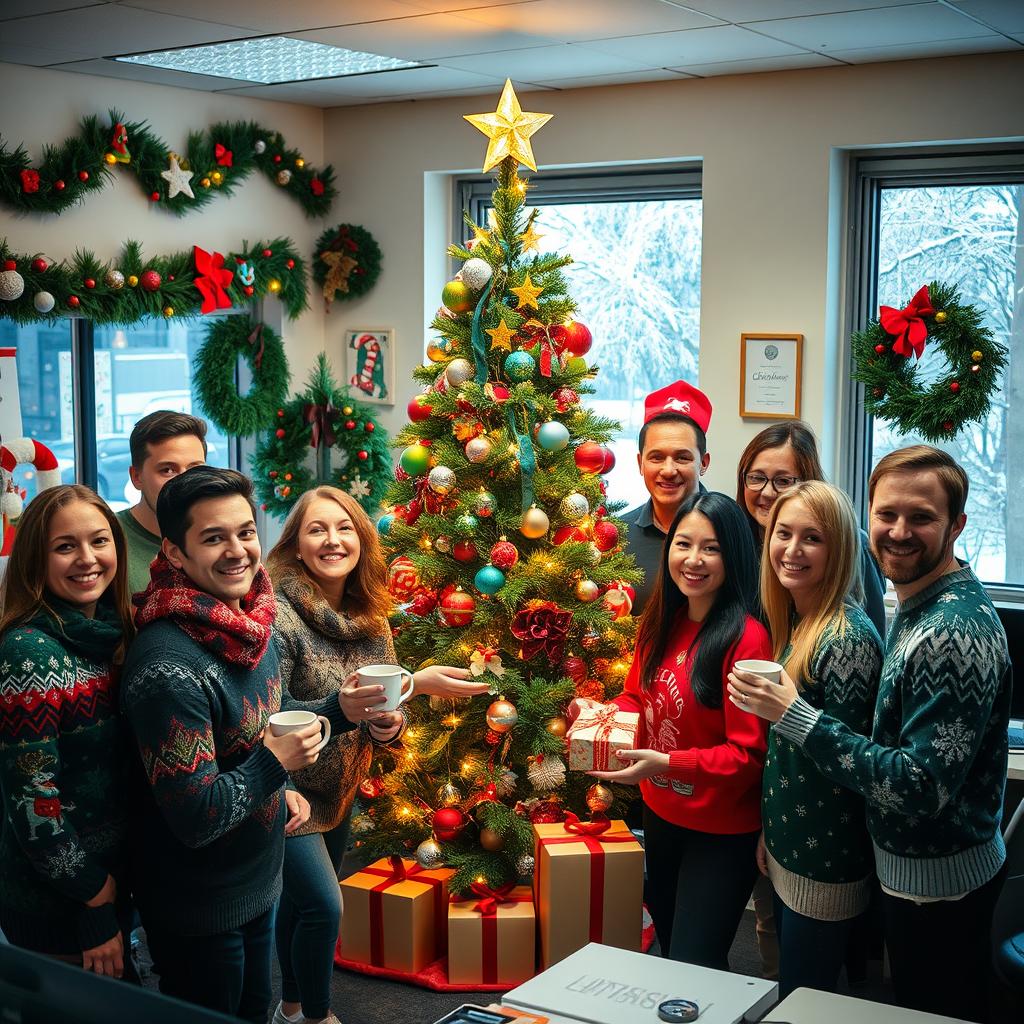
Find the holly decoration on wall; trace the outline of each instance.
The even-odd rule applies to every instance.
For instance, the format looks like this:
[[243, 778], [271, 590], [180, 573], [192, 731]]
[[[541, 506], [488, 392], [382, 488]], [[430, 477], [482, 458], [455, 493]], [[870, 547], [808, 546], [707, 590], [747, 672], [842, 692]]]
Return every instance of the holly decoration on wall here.
[[366, 294], [379, 278], [382, 255], [379, 245], [369, 232], [357, 225], [341, 224], [324, 232], [317, 240], [312, 263], [312, 274], [323, 295], [328, 310], [332, 301], [356, 298]]
[[193, 317], [272, 295], [281, 300], [290, 319], [295, 319], [307, 306], [305, 267], [289, 239], [282, 238], [249, 246], [246, 242], [240, 251], [226, 255], [197, 247], [167, 256], [146, 258], [138, 242], [126, 242], [119, 257], [107, 264], [87, 250], [78, 249], [70, 260], [54, 263], [44, 256], [14, 253], [0, 238], [0, 316], [22, 324], [78, 315], [99, 324], [129, 325], [149, 316]]
[[[285, 399], [290, 378], [287, 360], [281, 338], [265, 324], [242, 316], [229, 316], [214, 321], [209, 327], [206, 339], [196, 356], [193, 372], [193, 382], [202, 413], [229, 437], [243, 437], [257, 433], [276, 416], [276, 411]], [[235, 370], [239, 354], [247, 360], [252, 376], [252, 384], [247, 394], [239, 395], [235, 382]]]
[[[330, 370], [325, 353], [321, 353], [304, 391], [279, 407], [264, 425], [268, 428], [251, 460], [252, 477], [263, 508], [278, 517], [286, 516], [300, 494], [321, 483], [328, 483], [350, 493], [371, 514], [377, 514], [382, 497], [393, 477], [388, 436], [366, 405], [353, 400], [345, 389], [338, 386]], [[332, 461], [332, 452], [341, 458]], [[342, 464], [334, 469], [334, 461]]]
[[[993, 339], [992, 332], [983, 325], [983, 314], [974, 305], [961, 305], [956, 286], [935, 282], [920, 288], [903, 309], [881, 306], [879, 318], [871, 321], [865, 330], [852, 334], [854, 378], [865, 386], [865, 408], [870, 414], [895, 423], [903, 434], [915, 434], [934, 443], [950, 439], [969, 422], [981, 420], [989, 410], [1007, 360], [1007, 349]], [[937, 348], [946, 364], [933, 380], [922, 382], [918, 363], [927, 348]]]
[[204, 207], [218, 195], [231, 195], [255, 170], [261, 173], [278, 189], [293, 198], [309, 217], [325, 216], [337, 194], [332, 167], [314, 168], [297, 149], [288, 146], [281, 134], [252, 122], [224, 122], [189, 134], [184, 153], [173, 152], [144, 122], [127, 122], [119, 112], [111, 110], [107, 122], [93, 116], [84, 118], [77, 134], [56, 145], [46, 147], [35, 165], [23, 144], [12, 149], [0, 138], [0, 204], [22, 212], [58, 214], [105, 187], [119, 167], [133, 175], [151, 204], [179, 216]]

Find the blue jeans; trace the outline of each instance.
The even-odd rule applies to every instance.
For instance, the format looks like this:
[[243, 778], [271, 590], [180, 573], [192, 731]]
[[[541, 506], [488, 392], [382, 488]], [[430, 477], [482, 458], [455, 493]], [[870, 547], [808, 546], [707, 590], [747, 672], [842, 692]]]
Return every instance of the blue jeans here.
[[839, 974], [845, 962], [851, 932], [859, 918], [836, 921], [821, 921], [794, 912], [775, 894], [774, 899], [776, 929], [779, 941], [779, 997], [784, 998], [797, 988], [804, 987], [829, 992], [835, 992]]
[[326, 1017], [330, 1010], [330, 992], [335, 950], [341, 914], [341, 902], [338, 878], [348, 836], [348, 817], [329, 833], [294, 836], [286, 838], [282, 894], [278, 906], [275, 934], [282, 979], [282, 1001], [300, 1003], [304, 1017], [315, 1020]]
[[146, 935], [155, 970], [159, 975], [159, 989], [163, 994], [257, 1024], [265, 1024], [271, 996], [271, 966], [272, 908], [252, 921], [230, 931], [204, 936], [183, 936], [145, 923]]

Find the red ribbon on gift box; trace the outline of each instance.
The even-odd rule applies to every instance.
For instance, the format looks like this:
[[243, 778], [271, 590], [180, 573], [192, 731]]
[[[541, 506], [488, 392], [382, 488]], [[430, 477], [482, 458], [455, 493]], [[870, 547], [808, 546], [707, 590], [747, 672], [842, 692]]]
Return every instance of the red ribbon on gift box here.
[[[473, 908], [482, 915], [482, 983], [495, 985], [498, 981], [497, 952], [498, 921], [497, 912], [499, 905], [513, 903], [531, 903], [533, 898], [531, 893], [513, 894], [517, 886], [513, 881], [495, 889], [484, 883], [473, 882], [471, 886], [472, 892], [480, 898]], [[464, 902], [472, 897], [464, 897], [452, 896], [451, 903]]]
[[373, 966], [384, 967], [383, 951], [384, 945], [383, 922], [383, 895], [388, 889], [405, 880], [412, 880], [429, 885], [433, 888], [435, 935], [435, 953], [439, 954], [443, 950], [446, 936], [446, 924], [443, 899], [443, 883], [441, 879], [424, 876], [425, 869], [416, 864], [407, 867], [401, 856], [393, 855], [388, 858], [391, 867], [391, 871], [371, 866], [362, 869], [362, 873], [381, 876], [384, 880], [369, 890], [370, 934], [370, 958]]
[[[593, 744], [594, 758], [593, 770], [611, 770], [611, 735], [616, 726], [616, 717], [621, 709], [614, 705], [601, 705], [596, 702], [586, 701], [591, 706], [583, 708], [573, 725], [573, 730], [596, 728]], [[618, 723], [621, 728], [626, 729], [624, 723]], [[622, 767], [617, 764], [615, 768]]]
[[[562, 824], [567, 835], [538, 837], [539, 847], [577, 842], [583, 842], [591, 856], [589, 940], [596, 942], [603, 942], [603, 905], [605, 869], [603, 843], [637, 842], [629, 830], [625, 834], [605, 835], [612, 824], [604, 814], [595, 813], [589, 822], [582, 821], [570, 811]], [[540, 891], [541, 858], [537, 856], [535, 865], [536, 891]]]

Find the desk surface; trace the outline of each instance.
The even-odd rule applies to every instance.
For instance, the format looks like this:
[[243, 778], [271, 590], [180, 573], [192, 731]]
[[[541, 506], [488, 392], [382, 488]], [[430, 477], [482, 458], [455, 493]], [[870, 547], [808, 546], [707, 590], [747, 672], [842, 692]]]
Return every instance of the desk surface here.
[[809, 989], [797, 989], [767, 1013], [764, 1019], [774, 1021], [785, 1021], [791, 1024], [821, 1024], [826, 1021], [830, 1024], [862, 1024], [866, 1021], [872, 1021], [878, 1024], [964, 1024], [956, 1019]]
[[1008, 760], [1007, 778], [1013, 780], [1024, 780], [1024, 752], [1010, 752]]

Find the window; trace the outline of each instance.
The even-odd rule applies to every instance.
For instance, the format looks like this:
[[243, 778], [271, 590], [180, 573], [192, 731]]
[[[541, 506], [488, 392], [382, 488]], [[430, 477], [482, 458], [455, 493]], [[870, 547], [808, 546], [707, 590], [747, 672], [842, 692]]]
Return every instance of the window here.
[[[575, 261], [565, 271], [580, 319], [591, 329], [594, 341], [588, 359], [600, 369], [588, 402], [598, 414], [618, 420], [622, 429], [611, 445], [617, 464], [608, 477], [608, 497], [633, 507], [649, 498], [636, 467], [637, 436], [643, 420], [643, 401], [647, 394], [681, 377], [697, 383], [698, 370], [702, 207], [699, 168], [681, 169], [565, 177], [544, 174], [533, 179], [527, 205], [542, 208], [537, 224], [543, 251], [569, 252]], [[460, 213], [465, 208], [480, 225], [485, 224], [493, 185], [489, 178], [458, 183], [456, 238], [465, 237]]]
[[[876, 315], [880, 304], [902, 307], [921, 285], [936, 279], [957, 285], [963, 302], [974, 304], [984, 313], [986, 325], [1011, 354], [1002, 385], [984, 422], [969, 425], [943, 447], [965, 468], [971, 483], [967, 525], [957, 545], [957, 554], [967, 559], [983, 581], [1002, 587], [1024, 587], [1024, 518], [1010, 513], [1024, 497], [1024, 408], [1007, 400], [1024, 382], [1024, 154], [1008, 152], [982, 157], [958, 156], [862, 160], [858, 168], [861, 301], [857, 301], [858, 327]], [[893, 424], [876, 419], [863, 431], [863, 459], [851, 477], [863, 500], [869, 468], [890, 451], [922, 440], [899, 432]], [[934, 379], [946, 369], [937, 347], [927, 348], [920, 363], [924, 380]], [[864, 421], [860, 396], [856, 390], [851, 405], [855, 416]]]

